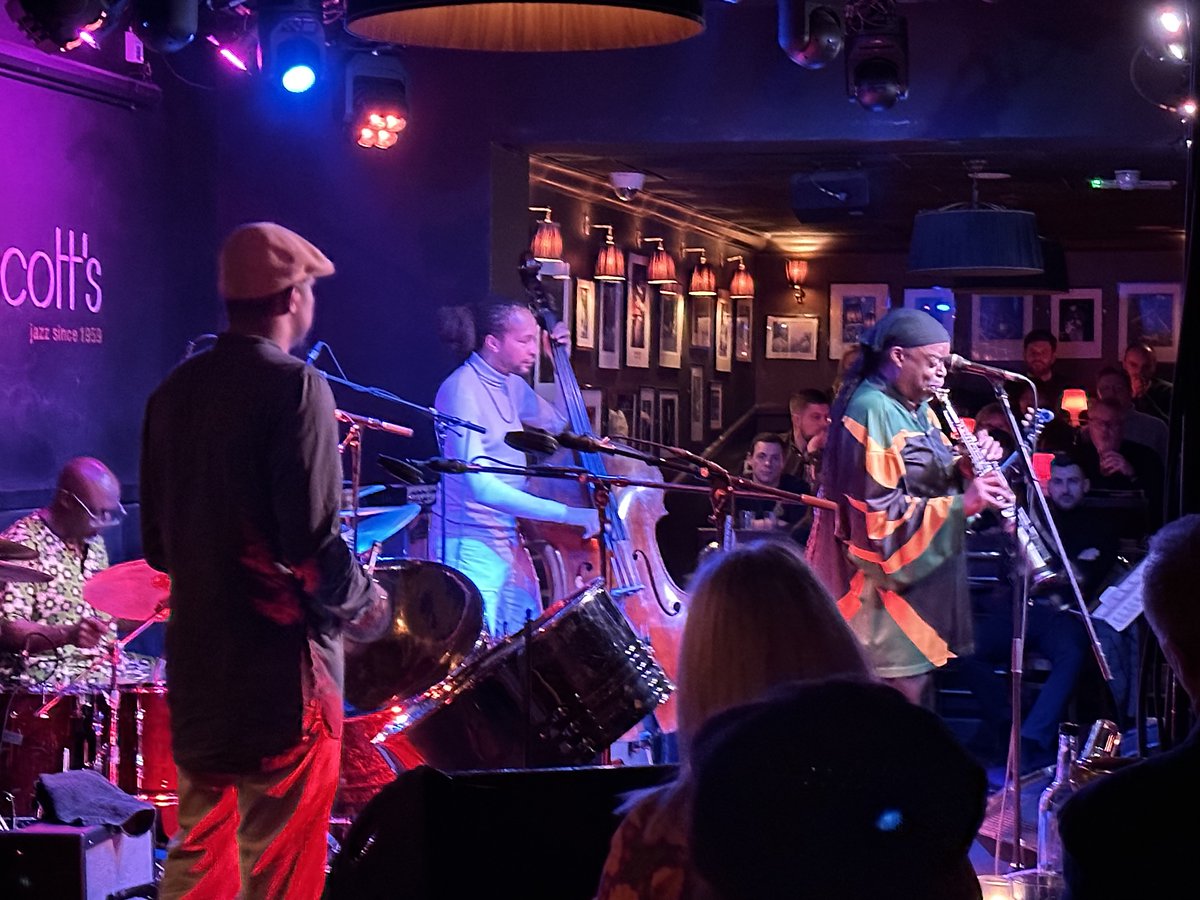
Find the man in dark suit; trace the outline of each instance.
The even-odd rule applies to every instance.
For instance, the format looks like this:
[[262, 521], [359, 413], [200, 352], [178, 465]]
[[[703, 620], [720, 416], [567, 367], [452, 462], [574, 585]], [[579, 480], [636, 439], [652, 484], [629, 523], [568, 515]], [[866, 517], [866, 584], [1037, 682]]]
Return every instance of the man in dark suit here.
[[[1194, 849], [1200, 845], [1200, 821], [1194, 813], [1200, 806], [1200, 728], [1194, 724], [1189, 735], [1180, 745], [1127, 768], [1104, 776], [1082, 788], [1063, 808], [1059, 817], [1068, 900], [1178, 895], [1176, 887], [1190, 880]], [[1191, 515], [1166, 525], [1152, 540], [1143, 583], [1144, 613], [1172, 670], [1192, 702], [1193, 715], [1200, 710], [1200, 614], [1194, 593], [1194, 562], [1200, 554], [1200, 515]]]

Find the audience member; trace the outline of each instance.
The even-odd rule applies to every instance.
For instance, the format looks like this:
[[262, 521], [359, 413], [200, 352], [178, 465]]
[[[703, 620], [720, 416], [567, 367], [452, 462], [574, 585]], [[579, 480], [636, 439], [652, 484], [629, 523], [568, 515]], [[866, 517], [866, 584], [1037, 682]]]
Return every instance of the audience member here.
[[1023, 357], [1027, 375], [1037, 388], [1037, 397], [1039, 406], [1057, 411], [1061, 408], [1062, 391], [1068, 386], [1054, 371], [1058, 342], [1053, 333], [1046, 329], [1033, 329], [1026, 334], [1023, 341], [1024, 349]]
[[782, 471], [786, 475], [800, 477], [810, 488], [818, 483], [821, 452], [824, 448], [829, 426], [830, 398], [825, 392], [815, 389], [806, 389], [792, 395], [789, 401], [789, 412], [791, 420], [791, 429], [783, 435], [785, 453]]
[[[1200, 844], [1200, 821], [1195, 814], [1200, 802], [1200, 724], [1195, 724], [1182, 744], [1129, 767], [1098, 777], [1070, 798], [1059, 814], [1059, 827], [1064, 849], [1064, 871], [1068, 900], [1183, 895], [1191, 878], [1192, 855]], [[1144, 575], [1143, 594], [1145, 616], [1169, 664], [1192, 705], [1195, 723], [1200, 723], [1200, 614], [1195, 599], [1195, 562], [1200, 556], [1200, 515], [1190, 515], [1165, 526], [1153, 539]]]
[[936, 714], [907, 702], [898, 691], [881, 684], [843, 679], [784, 686], [762, 701], [731, 709], [709, 721], [696, 740], [691, 838], [697, 875], [719, 900], [975, 900], [981, 893], [968, 853], [983, 818], [986, 790], [984, 774]]
[[1147, 522], [1152, 532], [1162, 520], [1162, 507], [1165, 476], [1163, 466], [1153, 451], [1124, 437], [1124, 415], [1120, 407], [1112, 400], [1097, 399], [1090, 404], [1085, 432], [1087, 440], [1080, 443], [1077, 449], [1077, 458], [1090, 483], [1091, 490], [1124, 492], [1141, 491], [1147, 500]]
[[[784, 457], [784, 439], [772, 432], [757, 434], [752, 442], [748, 465], [751, 479], [757, 484], [797, 493], [810, 493], [810, 485], [800, 477], [783, 473]], [[747, 518], [746, 527], [760, 530], [790, 532], [802, 541], [807, 538], [808, 507], [769, 499], [746, 498], [735, 501], [738, 514]]]
[[1150, 346], [1142, 344], [1135, 344], [1126, 349], [1122, 362], [1123, 367], [1130, 377], [1133, 394], [1133, 404], [1138, 411], [1152, 415], [1165, 421], [1169, 420], [1171, 400], [1173, 389], [1172, 383], [1156, 377], [1157, 361], [1155, 350]]
[[644, 795], [634, 803], [613, 838], [598, 892], [599, 900], [663, 900], [696, 896], [687, 833], [692, 781], [689, 761], [693, 739], [703, 722], [716, 713], [762, 697], [772, 688], [789, 681], [837, 676], [870, 678], [868, 666], [856, 640], [831, 598], [804, 562], [799, 549], [786, 542], [762, 541], [711, 557], [703, 563], [694, 580], [682, 642], [677, 690], [682, 767], [677, 780]]
[[1165, 421], [1153, 415], [1139, 411], [1135, 408], [1130, 377], [1124, 369], [1114, 366], [1107, 366], [1101, 370], [1097, 378], [1096, 395], [1101, 399], [1115, 402], [1123, 413], [1123, 431], [1125, 439], [1148, 447], [1155, 452], [1160, 462], [1165, 465], [1168, 445], [1168, 429]]

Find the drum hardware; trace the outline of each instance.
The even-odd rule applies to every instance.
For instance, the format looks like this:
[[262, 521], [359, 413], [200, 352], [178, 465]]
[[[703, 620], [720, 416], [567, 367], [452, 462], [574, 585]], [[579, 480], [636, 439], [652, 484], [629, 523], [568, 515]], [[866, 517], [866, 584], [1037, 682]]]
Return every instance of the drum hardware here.
[[30, 561], [38, 558], [39, 552], [34, 548], [20, 543], [5, 539], [0, 538], [0, 560], [16, 561]]
[[28, 583], [43, 584], [52, 581], [52, 576], [45, 572], [5, 560], [0, 559], [0, 582], [17, 583]]

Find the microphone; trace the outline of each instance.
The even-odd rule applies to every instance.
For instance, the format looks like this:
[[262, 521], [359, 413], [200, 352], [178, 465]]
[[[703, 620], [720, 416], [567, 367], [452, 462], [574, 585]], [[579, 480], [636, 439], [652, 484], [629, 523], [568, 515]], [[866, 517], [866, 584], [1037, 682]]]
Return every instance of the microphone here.
[[387, 472], [405, 483], [417, 485], [434, 483], [437, 479], [433, 473], [408, 461], [381, 454], [377, 458], [377, 463]]
[[613, 453], [615, 448], [601, 439], [591, 436], [576, 434], [569, 431], [564, 431], [554, 438], [560, 446], [581, 452], [602, 453]]
[[432, 457], [426, 460], [414, 461], [434, 472], [450, 474], [466, 474], [472, 472], [476, 467], [466, 461], [441, 457]]
[[321, 354], [326, 347], [325, 342], [318, 340], [312, 347], [306, 356], [304, 361], [306, 366], [314, 364], [316, 360]]
[[[354, 424], [367, 429], [375, 430], [404, 437], [412, 437], [414, 433], [411, 428], [371, 417], [362, 416], [336, 408], [334, 413], [337, 420], [345, 423]], [[313, 355], [311, 350], [309, 356]]]
[[531, 454], [549, 455], [554, 453], [560, 448], [560, 440], [545, 430], [536, 428], [527, 428], [520, 431], [508, 432], [505, 436], [504, 440], [507, 445], [520, 451]]
[[951, 354], [948, 367], [951, 371], [968, 373], [981, 375], [988, 378], [1006, 381], [1027, 381], [1026, 377], [1009, 370], [972, 361], [957, 354]]

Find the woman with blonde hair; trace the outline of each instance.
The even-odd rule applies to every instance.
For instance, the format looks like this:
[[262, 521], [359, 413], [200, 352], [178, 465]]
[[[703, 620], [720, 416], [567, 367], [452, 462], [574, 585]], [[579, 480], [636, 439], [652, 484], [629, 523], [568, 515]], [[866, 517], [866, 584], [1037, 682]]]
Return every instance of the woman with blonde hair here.
[[702, 723], [717, 712], [755, 700], [782, 683], [839, 676], [870, 677], [870, 668], [857, 641], [830, 596], [805, 563], [798, 547], [784, 541], [762, 541], [711, 557], [701, 567], [693, 581], [681, 649], [677, 693], [682, 766], [677, 780], [636, 797], [612, 840], [598, 892], [598, 900], [678, 900], [696, 895], [686, 836], [691, 793], [690, 746]]

